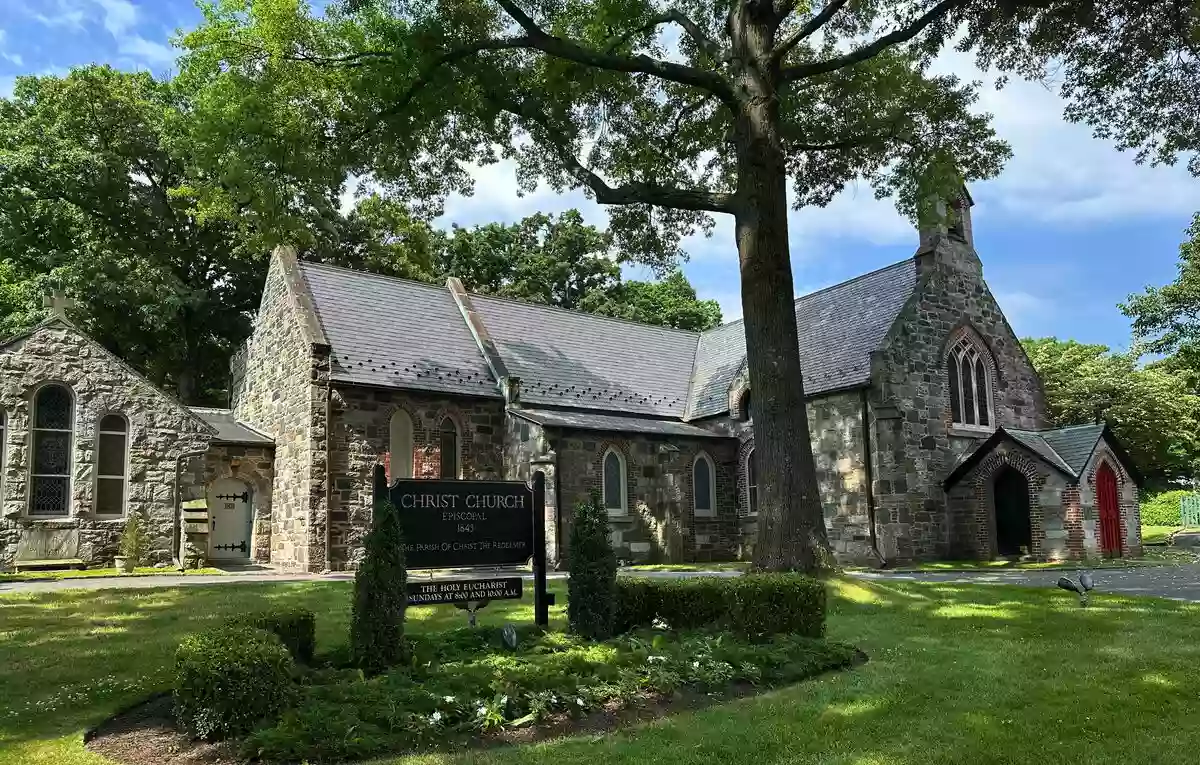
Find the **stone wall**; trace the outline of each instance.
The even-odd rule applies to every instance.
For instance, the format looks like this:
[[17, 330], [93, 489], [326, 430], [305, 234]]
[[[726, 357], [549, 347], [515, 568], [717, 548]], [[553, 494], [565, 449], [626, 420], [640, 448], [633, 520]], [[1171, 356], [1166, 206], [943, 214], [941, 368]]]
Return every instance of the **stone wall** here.
[[872, 362], [874, 385], [871, 396], [877, 533], [880, 551], [886, 559], [897, 561], [943, 557], [949, 553], [946, 500], [941, 484], [960, 457], [980, 444], [989, 433], [952, 429], [946, 360], [949, 342], [960, 332], [974, 332], [991, 356], [992, 430], [998, 425], [1035, 429], [1046, 426], [1044, 399], [1039, 379], [984, 281], [978, 257], [965, 241], [935, 236], [917, 256], [918, 283], [914, 292]]
[[[601, 491], [603, 457], [610, 446], [625, 458], [627, 481], [627, 514], [610, 517], [613, 543], [619, 558], [642, 562], [681, 562], [730, 560], [736, 557], [740, 540], [737, 501], [737, 441], [732, 438], [716, 439], [663, 437], [638, 434], [554, 430], [550, 440], [557, 458], [559, 482], [559, 540], [564, 548], [559, 558], [569, 557], [568, 541], [574, 508], [594, 491]], [[692, 464], [699, 453], [706, 453], [714, 463], [716, 510], [712, 516], [695, 518], [692, 485]]]
[[1099, 556], [1101, 552], [1099, 509], [1096, 492], [1096, 474], [1102, 463], [1107, 463], [1113, 470], [1117, 479], [1119, 512], [1121, 520], [1122, 557], [1140, 557], [1142, 553], [1142, 542], [1140, 534], [1140, 495], [1136, 483], [1106, 443], [1102, 439], [1081, 473], [1082, 479], [1078, 489], [1085, 533], [1085, 549], [1088, 557]]
[[[815, 469], [831, 547], [841, 563], [859, 563], [876, 560], [872, 550], [867, 477], [867, 468], [862, 416], [863, 404], [861, 391], [849, 391], [812, 399], [807, 403], [809, 424]], [[746, 459], [754, 447], [752, 421], [738, 420], [727, 425], [739, 434], [740, 444], [737, 462], [737, 496], [742, 519], [741, 557], [751, 558], [757, 531], [757, 516], [749, 513]]]
[[325, 554], [326, 468], [325, 464], [326, 430], [325, 418], [329, 369], [328, 348], [318, 344], [306, 329], [304, 310], [295, 291], [294, 259], [276, 255], [272, 260], [252, 333], [247, 342], [237, 384], [233, 391], [232, 407], [237, 418], [272, 436], [276, 443], [273, 471], [273, 509], [270, 536], [272, 563], [286, 568], [319, 571], [326, 567]]
[[[170, 561], [175, 520], [177, 467], [184, 454], [205, 450], [213, 434], [209, 427], [175, 400], [155, 387], [123, 362], [65, 322], [49, 323], [0, 349], [0, 405], [7, 413], [8, 427], [5, 431], [3, 473], [0, 477], [0, 568], [10, 567], [20, 548], [25, 558], [41, 538], [55, 537], [68, 543], [59, 547], [57, 557], [77, 557], [92, 565], [108, 565], [115, 554], [125, 517], [99, 517], [93, 512], [97, 437], [96, 430], [102, 416], [120, 413], [128, 423], [128, 471], [126, 513], [139, 512], [149, 518], [155, 561]], [[32, 402], [40, 385], [53, 381], [69, 388], [74, 398], [70, 504], [68, 517], [34, 519], [27, 514], [28, 478], [32, 460], [30, 431]]]
[[561, 545], [559, 538], [557, 484], [557, 456], [552, 452], [545, 427], [509, 412], [506, 416], [503, 443], [504, 479], [530, 482], [533, 472], [539, 469], [546, 473], [545, 518], [547, 561], [554, 566], [559, 565]]
[[372, 478], [375, 465], [383, 462], [389, 453], [389, 427], [392, 416], [397, 410], [406, 411], [413, 423], [414, 477], [438, 477], [441, 463], [439, 432], [441, 422], [448, 417], [458, 425], [461, 478], [475, 480], [504, 478], [503, 447], [505, 423], [504, 403], [500, 400], [442, 396], [414, 391], [387, 390], [335, 385], [330, 436], [330, 470], [334, 478], [330, 500], [331, 516], [330, 538], [331, 564], [334, 569], [353, 568], [361, 560], [363, 539], [370, 527], [373, 504]]

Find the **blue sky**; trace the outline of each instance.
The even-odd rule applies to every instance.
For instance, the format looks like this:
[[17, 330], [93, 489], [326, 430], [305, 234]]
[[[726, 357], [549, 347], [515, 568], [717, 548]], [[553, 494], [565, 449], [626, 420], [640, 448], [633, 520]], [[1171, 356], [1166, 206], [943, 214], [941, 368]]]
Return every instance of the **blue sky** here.
[[[986, 83], [978, 109], [994, 113], [996, 130], [1013, 146], [1014, 157], [999, 178], [972, 186], [975, 239], [989, 284], [1020, 335], [1051, 335], [1126, 348], [1130, 326], [1115, 304], [1149, 284], [1164, 284], [1174, 277], [1179, 242], [1193, 212], [1200, 210], [1200, 184], [1179, 168], [1142, 168], [1107, 143], [1093, 139], [1088, 129], [1063, 122], [1061, 100], [1042, 84], [1018, 82], [996, 92], [989, 77], [960, 54], [946, 54], [937, 68]], [[175, 59], [169, 41], [175, 29], [193, 27], [200, 17], [191, 0], [3, 0], [0, 4], [0, 95], [10, 94], [14, 77], [21, 74], [60, 74], [77, 65], [98, 62], [168, 74]], [[805, 293], [913, 255], [917, 234], [886, 200], [876, 201], [870, 187], [849, 188], [829, 206], [792, 214], [791, 241], [796, 293]], [[607, 215], [578, 192], [561, 197], [546, 189], [518, 198], [511, 166], [504, 164], [478, 169], [475, 196], [450, 199], [444, 221], [467, 225], [498, 220], [515, 220], [538, 210], [553, 212], [578, 206], [589, 220], [603, 226]], [[728, 319], [740, 316], [737, 262], [729, 221], [721, 221], [713, 238], [689, 241], [690, 260], [683, 268], [702, 296], [719, 300]]]

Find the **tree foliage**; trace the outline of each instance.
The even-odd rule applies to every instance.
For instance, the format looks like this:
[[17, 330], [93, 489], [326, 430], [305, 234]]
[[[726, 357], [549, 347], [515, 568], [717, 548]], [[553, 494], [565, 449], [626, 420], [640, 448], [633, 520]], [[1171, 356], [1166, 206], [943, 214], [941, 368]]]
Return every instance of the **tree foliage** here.
[[1132, 319], [1135, 337], [1150, 353], [1175, 354], [1174, 366], [1184, 365], [1200, 372], [1200, 214], [1197, 214], [1187, 232], [1187, 239], [1180, 247], [1178, 275], [1172, 283], [1162, 287], [1148, 286], [1143, 293], [1131, 296], [1120, 308]]
[[1183, 377], [1159, 365], [1140, 366], [1136, 353], [1114, 353], [1107, 346], [1084, 344], [1052, 338], [1026, 339], [1021, 342], [1043, 382], [1050, 419], [1055, 427], [1107, 421], [1146, 476], [1165, 478], [1191, 477], [1200, 469], [1200, 398]]
[[[242, 199], [260, 216], [293, 219], [307, 197], [346, 175], [369, 176], [390, 195], [438, 206], [448, 193], [472, 190], [469, 163], [516, 162], [518, 188], [581, 189], [609, 208], [611, 234], [617, 249], [664, 272], [676, 265], [681, 236], [711, 229], [713, 213], [735, 217], [750, 377], [760, 408], [754, 436], [763, 467], [756, 562], [762, 569], [818, 569], [829, 559], [823, 516], [809, 440], [795, 321], [787, 226], [788, 198], [797, 207], [825, 204], [850, 181], [863, 178], [917, 218], [936, 215], [936, 196], [961, 193], [962, 180], [995, 175], [1009, 151], [974, 111], [975, 85], [929, 71], [929, 63], [959, 26], [992, 13], [983, 0], [830, 0], [816, 5], [785, 0], [606, 0], [599, 2], [504, 0], [342, 0], [314, 15], [300, 0], [222, 0], [206, 7], [206, 24], [185, 38], [184, 76], [201, 88], [194, 128], [209, 172], [223, 181], [204, 190], [206, 210], [231, 210]], [[253, 135], [210, 141], [229, 122], [245, 126]], [[297, 189], [290, 196], [258, 193], [279, 186]]]

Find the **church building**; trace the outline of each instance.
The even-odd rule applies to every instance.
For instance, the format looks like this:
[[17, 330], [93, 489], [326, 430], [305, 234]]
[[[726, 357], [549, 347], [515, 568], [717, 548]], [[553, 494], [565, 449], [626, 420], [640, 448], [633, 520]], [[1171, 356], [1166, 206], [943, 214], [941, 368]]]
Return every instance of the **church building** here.
[[[372, 470], [382, 462], [391, 477], [528, 480], [534, 469], [547, 473], [546, 535], [550, 558], [565, 562], [573, 508], [595, 490], [608, 510], [613, 545], [623, 561], [698, 562], [748, 558], [755, 542], [759, 476], [743, 323], [738, 320], [701, 333], [645, 325], [467, 292], [456, 278], [436, 286], [307, 262], [281, 247], [273, 255], [252, 334], [232, 361], [229, 409], [187, 408], [73, 326], [60, 312], [23, 335], [0, 343], [0, 570], [39, 560], [109, 565], [129, 513], [145, 514], [160, 562], [260, 562], [308, 572], [354, 568], [372, 519]], [[954, 225], [922, 231], [915, 256], [795, 300], [812, 443], [831, 544], [840, 561], [859, 564], [1012, 556], [1045, 560], [1140, 554], [1137, 468], [1104, 424], [1049, 429], [1040, 380], [987, 286], [971, 236], [970, 199], [965, 194]]]

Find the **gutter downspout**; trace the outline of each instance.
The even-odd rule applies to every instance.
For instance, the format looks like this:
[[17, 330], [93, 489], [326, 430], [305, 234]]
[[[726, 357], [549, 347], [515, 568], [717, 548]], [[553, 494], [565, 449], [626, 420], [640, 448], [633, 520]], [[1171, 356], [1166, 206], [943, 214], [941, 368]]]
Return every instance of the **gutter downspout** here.
[[174, 488], [174, 500], [175, 508], [172, 541], [172, 558], [179, 570], [185, 570], [180, 548], [181, 544], [182, 502], [180, 494], [180, 483], [184, 460], [205, 455], [209, 450], [206, 446], [204, 450], [185, 452], [179, 455], [176, 461]]
[[887, 561], [879, 552], [876, 530], [876, 508], [873, 490], [874, 471], [873, 466], [873, 452], [871, 434], [871, 425], [869, 414], [868, 389], [864, 387], [861, 392], [861, 412], [863, 431], [865, 476], [866, 482], [866, 497], [871, 547], [881, 567], [887, 567]]

